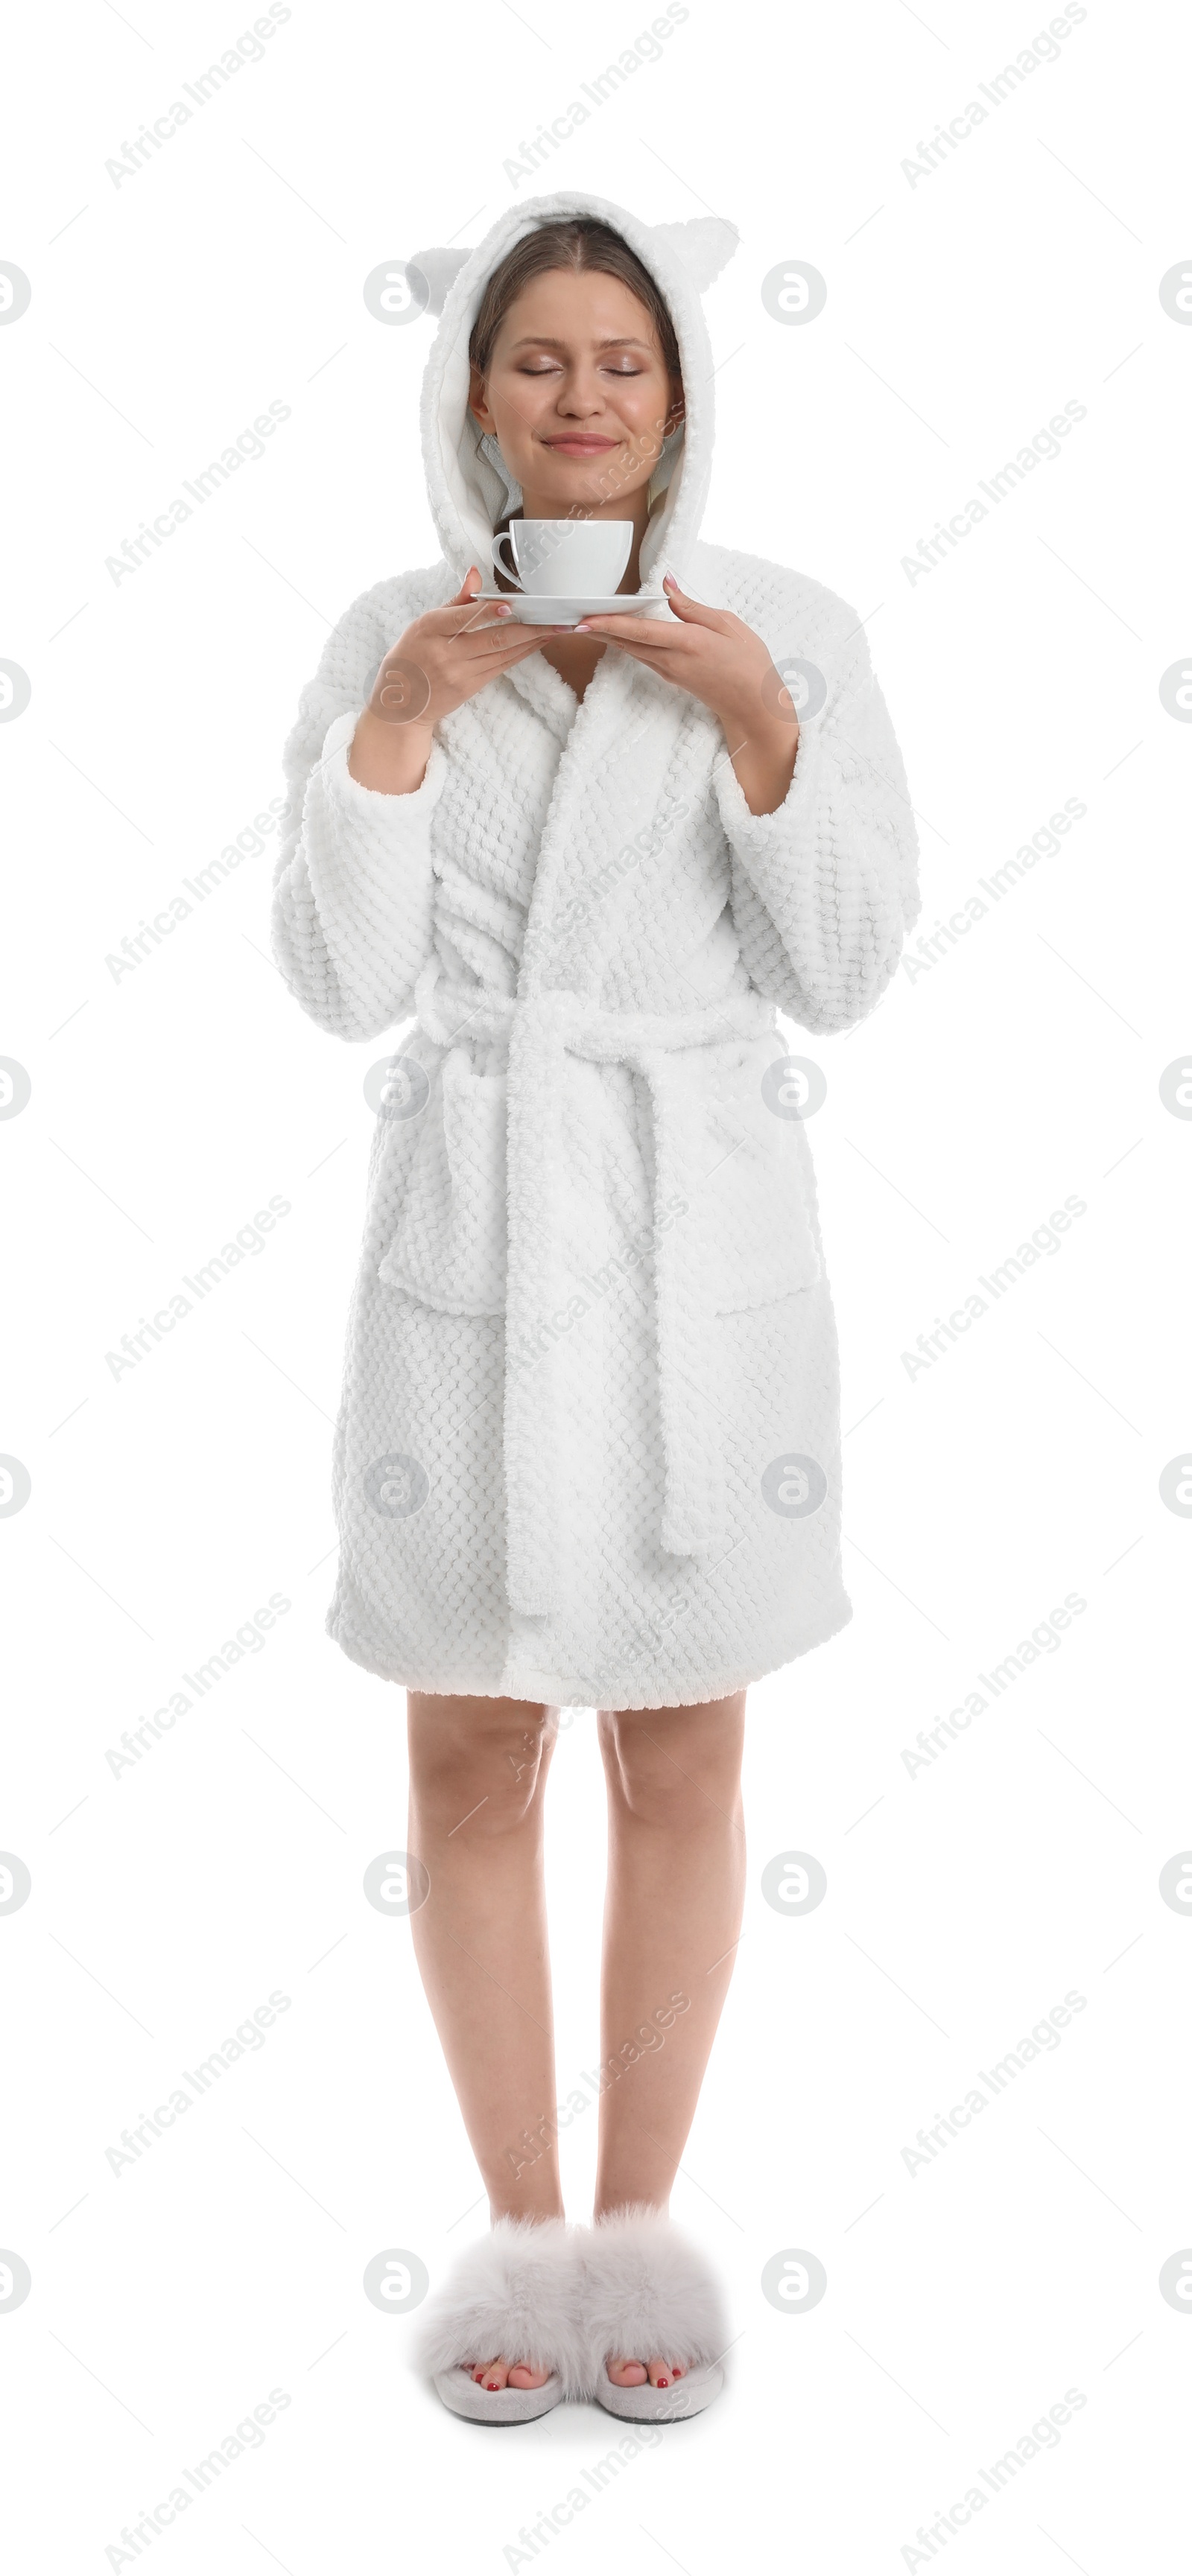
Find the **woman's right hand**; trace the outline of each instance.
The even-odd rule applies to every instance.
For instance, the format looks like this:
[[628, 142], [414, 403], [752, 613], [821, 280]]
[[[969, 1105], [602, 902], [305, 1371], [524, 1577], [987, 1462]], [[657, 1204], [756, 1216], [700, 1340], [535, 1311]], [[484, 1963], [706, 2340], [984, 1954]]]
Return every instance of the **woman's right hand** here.
[[424, 779], [436, 722], [536, 649], [548, 634], [566, 630], [522, 624], [504, 602], [475, 604], [482, 577], [473, 565], [453, 601], [414, 620], [386, 655], [378, 671], [367, 709], [362, 712], [348, 755], [348, 771], [360, 784], [387, 793], [411, 793]]

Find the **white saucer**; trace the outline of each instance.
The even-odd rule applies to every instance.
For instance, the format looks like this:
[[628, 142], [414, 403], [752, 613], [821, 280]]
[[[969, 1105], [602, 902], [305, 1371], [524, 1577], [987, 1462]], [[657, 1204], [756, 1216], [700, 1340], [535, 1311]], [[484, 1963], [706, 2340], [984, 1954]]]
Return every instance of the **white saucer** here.
[[643, 593], [585, 598], [541, 595], [483, 590], [474, 596], [476, 601], [493, 602], [500, 600], [512, 609], [515, 621], [543, 625], [575, 625], [585, 615], [648, 613], [665, 618], [672, 614], [664, 596]]

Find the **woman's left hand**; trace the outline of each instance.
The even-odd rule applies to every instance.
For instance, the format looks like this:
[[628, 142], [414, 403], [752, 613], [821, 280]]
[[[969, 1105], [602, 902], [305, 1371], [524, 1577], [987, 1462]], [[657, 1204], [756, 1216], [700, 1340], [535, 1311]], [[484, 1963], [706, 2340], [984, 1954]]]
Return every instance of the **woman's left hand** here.
[[672, 621], [649, 620], [636, 613], [596, 615], [582, 619], [574, 632], [609, 640], [708, 707], [718, 717], [745, 797], [754, 813], [770, 812], [783, 802], [790, 786], [800, 733], [793, 703], [764, 643], [745, 622], [730, 612], [713, 609], [684, 594], [669, 574], [663, 583], [673, 615]]

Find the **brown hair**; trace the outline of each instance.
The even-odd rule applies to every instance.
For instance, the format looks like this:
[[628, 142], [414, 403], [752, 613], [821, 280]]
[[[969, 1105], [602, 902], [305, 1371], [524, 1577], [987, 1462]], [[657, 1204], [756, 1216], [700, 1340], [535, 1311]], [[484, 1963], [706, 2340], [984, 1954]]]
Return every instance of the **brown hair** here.
[[668, 373], [681, 384], [681, 368], [677, 338], [669, 308], [653, 277], [622, 236], [600, 220], [586, 216], [546, 223], [524, 235], [489, 276], [470, 336], [469, 359], [483, 377], [487, 372], [498, 332], [516, 298], [533, 278], [552, 270], [597, 271], [614, 277], [626, 285], [646, 310], [657, 333]]

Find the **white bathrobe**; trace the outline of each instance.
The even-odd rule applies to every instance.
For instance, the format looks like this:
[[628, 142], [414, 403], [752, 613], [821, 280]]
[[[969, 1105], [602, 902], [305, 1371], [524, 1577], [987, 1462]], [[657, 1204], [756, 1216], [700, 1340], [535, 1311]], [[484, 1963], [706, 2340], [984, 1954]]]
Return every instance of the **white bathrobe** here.
[[[713, 441], [713, 367], [700, 297], [736, 239], [716, 218], [652, 228], [603, 199], [562, 192], [509, 208], [474, 252], [418, 255], [439, 321], [423, 384], [423, 455], [442, 561], [383, 581], [350, 606], [329, 640], [285, 750], [288, 794], [273, 906], [274, 954], [289, 988], [324, 1030], [360, 1044], [392, 1031], [395, 1054], [377, 1120], [333, 1464], [341, 1560], [327, 1630], [359, 1665], [418, 1690], [626, 1708], [697, 1703], [737, 1690], [829, 1637], [852, 1615], [839, 1567], [840, 1467], [837, 1346], [806, 1136], [774, 1007], [815, 1035], [838, 1033], [870, 1012], [888, 983], [917, 910], [915, 835], [902, 765], [855, 610], [792, 570], [699, 540]], [[487, 571], [492, 527], [522, 497], [467, 411], [468, 338], [486, 276], [536, 222], [577, 213], [596, 214], [623, 234], [666, 294], [681, 353], [687, 425], [664, 459], [665, 498], [642, 543], [641, 582], [667, 617], [661, 577], [748, 622], [780, 665], [811, 664], [814, 680], [789, 794], [772, 814], [750, 814], [717, 717], [610, 644], [582, 700], [535, 654], [438, 723], [424, 784], [405, 796], [373, 792], [350, 778], [347, 753], [380, 660], [416, 616], [454, 596], [472, 562]]]

